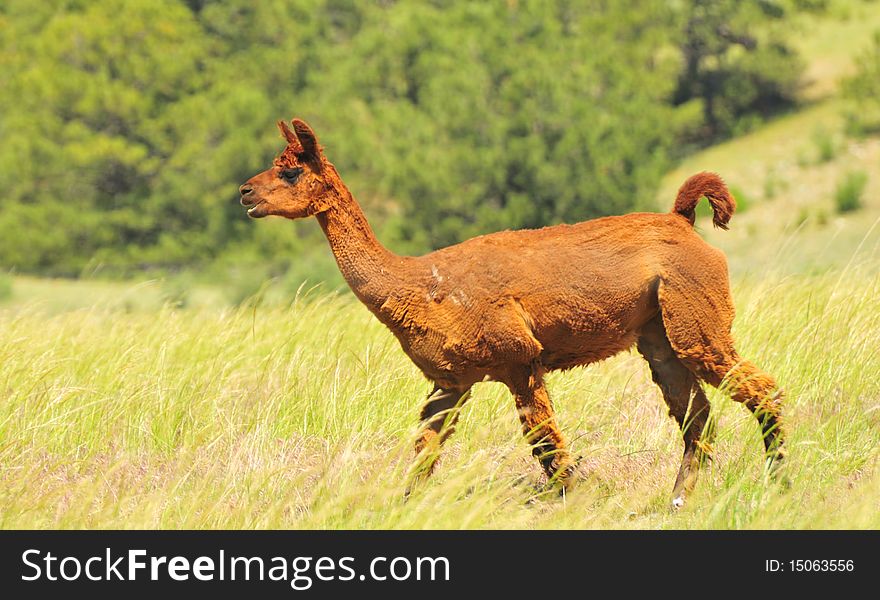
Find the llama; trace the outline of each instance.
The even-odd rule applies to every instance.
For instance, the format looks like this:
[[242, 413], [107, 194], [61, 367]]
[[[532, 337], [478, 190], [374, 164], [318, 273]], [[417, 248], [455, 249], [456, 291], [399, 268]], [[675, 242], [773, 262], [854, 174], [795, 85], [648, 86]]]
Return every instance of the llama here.
[[574, 479], [574, 463], [559, 429], [544, 381], [545, 372], [590, 364], [636, 346], [649, 365], [652, 376], [683, 434], [684, 454], [673, 489], [673, 507], [679, 508], [693, 489], [706, 444], [701, 444], [710, 409], [701, 381], [723, 389], [752, 412], [761, 426], [767, 461], [775, 468], [782, 457], [781, 394], [774, 379], [737, 354], [730, 333], [734, 315], [725, 256], [694, 232], [695, 206], [703, 196], [711, 203], [715, 226], [726, 229], [736, 203], [718, 174], [703, 172], [688, 178], [680, 188], [671, 213], [636, 213], [532, 230], [503, 231], [478, 237], [417, 257], [395, 255], [379, 243], [355, 199], [325, 156], [312, 129], [303, 120], [293, 119], [291, 128], [282, 120], [278, 125], [288, 144], [270, 167], [240, 186], [241, 202], [252, 219], [273, 215], [294, 219], [315, 216], [324, 232], [340, 270], [357, 298], [395, 335], [407, 355], [434, 385], [421, 411], [421, 425], [416, 447], [418, 480], [431, 474], [442, 444], [453, 431], [458, 413], [474, 383], [490, 380], [504, 383], [513, 395], [525, 437], [550, 481], [566, 489]]

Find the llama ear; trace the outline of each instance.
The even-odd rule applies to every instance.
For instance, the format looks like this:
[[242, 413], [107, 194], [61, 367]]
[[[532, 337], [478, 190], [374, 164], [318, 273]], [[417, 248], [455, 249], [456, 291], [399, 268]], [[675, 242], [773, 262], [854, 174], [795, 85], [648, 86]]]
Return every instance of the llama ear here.
[[294, 131], [300, 142], [303, 149], [300, 158], [302, 161], [316, 165], [320, 165], [321, 161], [322, 151], [315, 134], [308, 124], [300, 119], [294, 118], [292, 121]]
[[277, 124], [282, 134], [295, 154], [301, 154], [303, 150], [302, 144], [297, 136], [287, 125], [282, 119]]

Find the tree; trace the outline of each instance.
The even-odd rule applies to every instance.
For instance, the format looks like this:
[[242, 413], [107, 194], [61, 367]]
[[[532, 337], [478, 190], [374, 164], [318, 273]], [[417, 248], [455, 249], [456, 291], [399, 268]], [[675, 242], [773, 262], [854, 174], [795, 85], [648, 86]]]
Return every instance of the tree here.
[[397, 2], [371, 11], [361, 32], [333, 56], [334, 70], [316, 70], [313, 90], [322, 107], [320, 120], [334, 125], [328, 138], [329, 154], [341, 163], [343, 176], [354, 175], [354, 190], [364, 190], [367, 197], [393, 198], [388, 230], [414, 250], [443, 246], [477, 234], [503, 228], [534, 227], [626, 211], [648, 196], [669, 163], [668, 150], [675, 138], [668, 99], [675, 83], [675, 62], [658, 58], [654, 49], [668, 40], [670, 16], [663, 7], [637, 12], [630, 3], [598, 3], [578, 8], [566, 2], [499, 4]]
[[331, 158], [392, 246], [403, 252], [421, 252], [494, 230], [571, 222], [648, 207], [661, 174], [693, 143], [732, 133], [791, 100], [798, 61], [780, 40], [772, 0], [656, 2], [642, 0], [475, 2], [446, 0], [363, 3], [355, 0], [289, 0], [208, 2], [200, 0], [7, 0], [0, 5], [0, 135], [0, 181], [7, 199], [0, 207], [0, 268], [71, 277], [92, 268], [123, 275], [139, 269], [175, 269], [221, 261], [229, 253], [276, 274], [295, 267], [317, 275], [325, 271], [323, 243], [314, 224], [252, 227], [237, 204], [237, 185], [267, 165], [282, 146], [273, 121], [298, 115], [313, 123]]
[[684, 63], [673, 100], [678, 106], [690, 101], [699, 101], [704, 118], [703, 127], [696, 134], [697, 139], [708, 140], [733, 135], [748, 128], [756, 122], [794, 103], [803, 67], [800, 58], [786, 43], [774, 25], [783, 22], [789, 11], [782, 3], [769, 0], [689, 0], [680, 4], [681, 35], [678, 44]]

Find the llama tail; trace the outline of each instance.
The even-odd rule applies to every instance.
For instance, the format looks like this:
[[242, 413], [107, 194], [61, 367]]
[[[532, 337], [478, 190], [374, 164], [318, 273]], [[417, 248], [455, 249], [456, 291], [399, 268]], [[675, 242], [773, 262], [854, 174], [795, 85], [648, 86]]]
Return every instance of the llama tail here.
[[713, 223], [717, 228], [728, 229], [728, 223], [736, 208], [736, 201], [719, 175], [709, 172], [700, 172], [688, 178], [679, 189], [673, 211], [685, 217], [693, 224], [695, 220], [695, 208], [700, 199], [705, 196], [708, 200], [713, 210]]

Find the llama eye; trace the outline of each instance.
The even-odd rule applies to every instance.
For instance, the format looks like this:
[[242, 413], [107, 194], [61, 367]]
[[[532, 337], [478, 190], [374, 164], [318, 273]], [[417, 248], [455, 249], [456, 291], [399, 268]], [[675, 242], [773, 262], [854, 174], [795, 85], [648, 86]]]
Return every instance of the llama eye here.
[[281, 171], [279, 176], [283, 179], [289, 183], [295, 183], [301, 175], [304, 169], [301, 168], [293, 168], [289, 169], [285, 169]]

